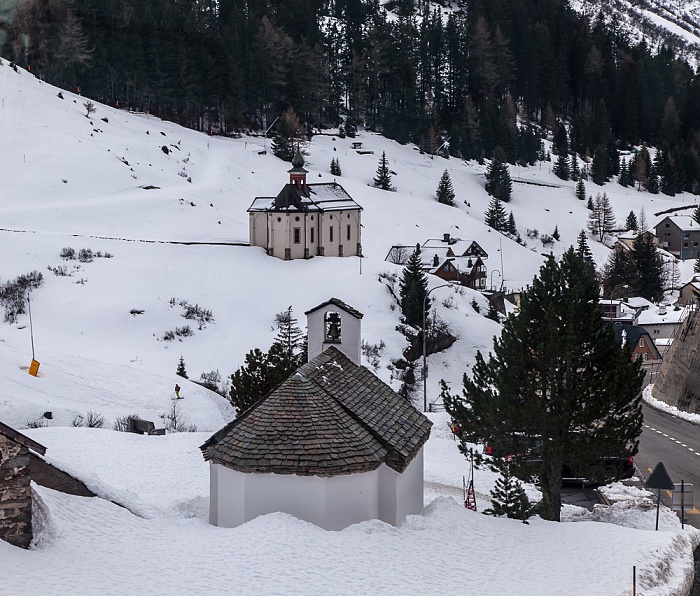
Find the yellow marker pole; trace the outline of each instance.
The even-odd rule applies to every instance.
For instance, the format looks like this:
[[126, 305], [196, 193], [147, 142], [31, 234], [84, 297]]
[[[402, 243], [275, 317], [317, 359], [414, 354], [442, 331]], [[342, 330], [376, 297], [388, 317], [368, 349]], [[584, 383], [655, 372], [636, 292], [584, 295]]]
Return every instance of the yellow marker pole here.
[[29, 292], [27, 296], [30, 325], [30, 333], [32, 349], [32, 361], [29, 370], [29, 374], [35, 377], [37, 376], [40, 364], [35, 358], [34, 344], [33, 339], [33, 329], [31, 311], [31, 305], [30, 296]]

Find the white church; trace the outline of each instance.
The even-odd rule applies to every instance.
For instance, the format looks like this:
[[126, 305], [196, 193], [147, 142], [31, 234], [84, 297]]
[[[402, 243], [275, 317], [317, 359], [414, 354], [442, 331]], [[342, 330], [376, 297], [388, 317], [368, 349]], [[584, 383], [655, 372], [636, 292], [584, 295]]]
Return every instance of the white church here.
[[254, 405], [210, 438], [201, 448], [210, 466], [210, 524], [233, 528], [266, 513], [284, 512], [329, 530], [338, 530], [359, 522], [376, 518], [397, 526], [410, 514], [420, 513], [423, 508], [423, 447], [429, 436], [432, 422], [360, 363], [361, 320], [363, 315], [340, 300], [333, 298], [307, 312], [309, 361]]
[[324, 256], [345, 257], [362, 255], [361, 238], [361, 215], [362, 209], [338, 183], [307, 183], [307, 171], [304, 167], [304, 157], [297, 151], [289, 171], [290, 180], [276, 197], [256, 197], [249, 209], [249, 231], [250, 245], [264, 247], [268, 254], [286, 260]]

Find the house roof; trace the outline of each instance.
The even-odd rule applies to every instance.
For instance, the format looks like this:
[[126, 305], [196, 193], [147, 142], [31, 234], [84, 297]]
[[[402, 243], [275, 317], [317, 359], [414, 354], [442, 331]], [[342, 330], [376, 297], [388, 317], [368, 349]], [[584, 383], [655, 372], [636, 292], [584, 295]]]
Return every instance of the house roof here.
[[276, 197], [256, 197], [247, 212], [313, 211], [317, 212], [351, 210], [362, 210], [359, 204], [355, 202], [339, 183], [320, 183], [306, 184], [301, 189], [293, 184], [286, 184]]
[[37, 442], [7, 425], [1, 422], [0, 423], [0, 434], [1, 434], [18, 443], [42, 455], [44, 455], [46, 451], [46, 447]]
[[639, 344], [639, 340], [641, 337], [645, 337], [650, 348], [658, 354], [658, 351], [648, 332], [643, 328], [637, 325], [614, 325], [613, 328], [616, 338], [619, 343], [622, 343], [623, 334], [625, 334], [625, 342], [633, 348]]
[[675, 225], [682, 231], [700, 231], [700, 225], [692, 216], [686, 215], [678, 215], [676, 216], [669, 216], [660, 221], [655, 227], [656, 228], [667, 220], [668, 220]]
[[637, 325], [652, 325], [671, 324], [675, 325], [681, 323], [687, 315], [687, 311], [680, 307], [665, 306], [667, 307], [662, 307], [644, 310], [638, 315]]
[[346, 312], [359, 319], [363, 318], [364, 314], [355, 309], [339, 299], [335, 298], [330, 298], [330, 299], [303, 313], [308, 316], [310, 314], [330, 304], [331, 304], [346, 311]]
[[404, 471], [428, 438], [432, 424], [427, 418], [366, 368], [356, 365], [334, 347], [330, 347], [303, 366], [235, 420], [216, 433], [201, 447], [205, 459], [241, 472], [310, 475], [325, 477], [370, 471], [384, 464], [399, 472]]

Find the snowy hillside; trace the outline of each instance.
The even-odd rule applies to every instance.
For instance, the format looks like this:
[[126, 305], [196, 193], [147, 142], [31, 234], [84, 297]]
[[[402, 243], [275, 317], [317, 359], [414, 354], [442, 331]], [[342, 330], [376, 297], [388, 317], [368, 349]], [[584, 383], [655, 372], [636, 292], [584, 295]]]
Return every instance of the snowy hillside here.
[[[37, 270], [45, 276], [43, 285], [31, 293], [32, 327], [26, 314], [13, 324], [0, 323], [0, 420], [23, 430], [52, 411], [49, 427], [22, 431], [50, 448], [46, 456], [86, 482], [103, 499], [83, 499], [37, 488], [45, 507], [35, 549], [25, 553], [0, 542], [0, 567], [18, 569], [17, 578], [3, 578], [2, 588], [13, 594], [66, 594], [77, 581], [86, 594], [126, 593], [123, 577], [136, 577], [140, 592], [213, 594], [228, 592], [233, 581], [243, 593], [443, 593], [457, 582], [470, 594], [543, 594], [543, 578], [553, 567], [560, 570], [547, 581], [552, 593], [619, 594], [628, 588], [632, 565], [637, 565], [647, 594], [671, 594], [688, 580], [692, 533], [680, 531], [675, 516], [669, 514], [660, 533], [631, 529], [652, 527], [652, 512], [642, 509], [588, 514], [575, 509], [565, 515], [582, 523], [557, 525], [535, 520], [529, 525], [477, 515], [448, 500], [439, 500], [397, 529], [376, 521], [329, 533], [284, 515], [265, 516], [232, 531], [207, 525], [208, 472], [197, 446], [234, 415], [226, 399], [174, 374], [181, 356], [192, 380], [217, 369], [224, 378], [241, 366], [249, 349], [267, 349], [275, 336], [274, 316], [291, 305], [303, 328], [305, 311], [334, 296], [363, 312], [363, 339], [370, 344], [386, 343], [377, 374], [398, 388], [389, 364], [401, 356], [407, 342], [396, 329], [400, 317], [379, 274], [402, 272], [384, 259], [392, 244], [413, 245], [447, 234], [479, 243], [488, 253], [489, 282], [516, 290], [529, 283], [543, 261], [541, 242], [530, 240], [524, 248], [483, 225], [489, 198], [483, 188], [484, 166], [422, 155], [415, 149], [364, 131], [358, 139], [373, 156], [352, 151], [351, 140], [327, 135], [313, 137], [307, 162], [310, 181], [331, 181], [329, 162], [337, 156], [344, 174], [337, 180], [363, 208], [363, 258], [322, 258], [285, 262], [249, 246], [247, 209], [255, 196], [274, 196], [287, 180], [289, 165], [272, 156], [262, 137], [212, 138], [142, 114], [132, 114], [102, 106], [88, 119], [82, 98], [57, 89], [0, 60], [0, 282]], [[523, 238], [529, 228], [550, 235], [557, 226], [562, 238], [552, 249], [560, 255], [586, 225], [587, 207], [575, 197], [572, 183], [558, 180], [545, 162], [533, 168], [510, 167], [514, 186], [511, 208]], [[433, 293], [437, 311], [459, 338], [448, 351], [430, 356], [429, 401], [436, 400], [441, 377], [456, 391], [477, 350], [488, 350], [500, 326], [484, 317], [486, 301], [479, 293], [442, 288]], [[465, 463], [450, 435], [446, 415], [433, 413], [434, 431], [426, 450], [426, 506], [438, 495], [460, 499]], [[181, 415], [201, 432], [141, 438], [118, 432], [70, 427], [75, 417], [91, 411], [103, 415], [108, 429], [118, 417], [137, 413], [161, 426], [176, 382], [182, 386]], [[643, 207], [652, 226], [657, 211], [694, 204], [695, 197], [647, 195], [609, 183], [606, 187], [619, 221]], [[397, 192], [384, 192], [370, 187], [382, 150], [387, 152]], [[439, 205], [433, 196], [443, 170], [449, 170], [457, 195], [457, 207]], [[183, 302], [210, 310], [214, 319], [201, 327], [183, 317]], [[481, 507], [495, 477], [480, 469], [475, 479]], [[92, 250], [91, 263], [60, 258], [65, 248]], [[166, 333], [190, 324], [193, 335], [166, 341]], [[594, 256], [602, 264], [609, 249], [589, 239]], [[41, 366], [37, 378], [27, 374], [33, 347]], [[480, 554], [467, 566], [464, 557], [469, 550]], [[517, 557], [523, 567], [502, 565]], [[603, 523], [609, 516], [625, 527]], [[589, 194], [604, 190], [590, 185]]]
[[571, 4], [574, 9], [590, 16], [592, 21], [599, 13], [603, 14], [608, 24], [625, 33], [635, 42], [644, 41], [653, 48], [665, 45], [671, 48], [697, 68], [700, 51], [700, 3], [696, 0], [649, 0], [642, 2], [627, 0], [612, 0], [606, 4], [593, 0], [572, 0]]

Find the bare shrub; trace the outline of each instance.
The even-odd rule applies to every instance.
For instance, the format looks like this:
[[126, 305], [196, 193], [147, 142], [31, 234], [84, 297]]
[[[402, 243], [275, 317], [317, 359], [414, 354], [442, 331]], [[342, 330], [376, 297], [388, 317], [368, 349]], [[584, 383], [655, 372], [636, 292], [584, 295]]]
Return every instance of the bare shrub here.
[[140, 416], [137, 414], [132, 414], [134, 415], [117, 417], [113, 424], [113, 430], [121, 432], [130, 432], [131, 425], [128, 419], [140, 419]]
[[55, 276], [70, 276], [68, 269], [68, 267], [64, 265], [53, 267], [49, 266], [47, 267], [49, 271], [53, 272]]
[[405, 266], [412, 252], [408, 247], [404, 246], [400, 246], [394, 245], [390, 250], [386, 260], [394, 264]]
[[175, 339], [175, 333], [171, 330], [165, 332], [163, 337], [163, 341], [171, 341]]
[[92, 262], [93, 260], [93, 254], [91, 249], [87, 248], [85, 249], [80, 249], [78, 256], [78, 260], [83, 263]]
[[60, 257], [66, 260], [75, 260], [76, 256], [76, 253], [74, 249], [70, 247], [65, 247], [61, 250]]
[[211, 310], [201, 307], [197, 304], [193, 305], [187, 304], [184, 307], [184, 312], [182, 316], [188, 319], [197, 321], [198, 329], [201, 330], [206, 326], [206, 323], [210, 323], [214, 321], [213, 315]]
[[40, 419], [39, 420], [29, 421], [25, 424], [28, 426], [26, 427], [31, 429], [42, 428], [46, 425], [45, 424], [44, 420]]
[[43, 282], [43, 274], [37, 271], [34, 271], [28, 274], [19, 276], [13, 281], [9, 281], [0, 285], [0, 306], [3, 306], [5, 310], [4, 320], [11, 324], [17, 321], [18, 316], [27, 312], [27, 292], [41, 286]]
[[362, 353], [376, 372], [379, 368], [380, 364], [380, 359], [385, 349], [385, 343], [382, 339], [378, 344], [370, 344], [363, 340], [361, 343], [361, 347]]
[[189, 337], [194, 335], [194, 333], [190, 327], [189, 325], [186, 325], [182, 327], [176, 327], [175, 332], [176, 335], [180, 337]]
[[182, 413], [179, 403], [175, 400], [173, 400], [171, 408], [166, 414], [162, 414], [161, 417], [163, 419], [166, 430], [173, 432], [197, 432], [197, 428], [195, 424], [190, 423]]

